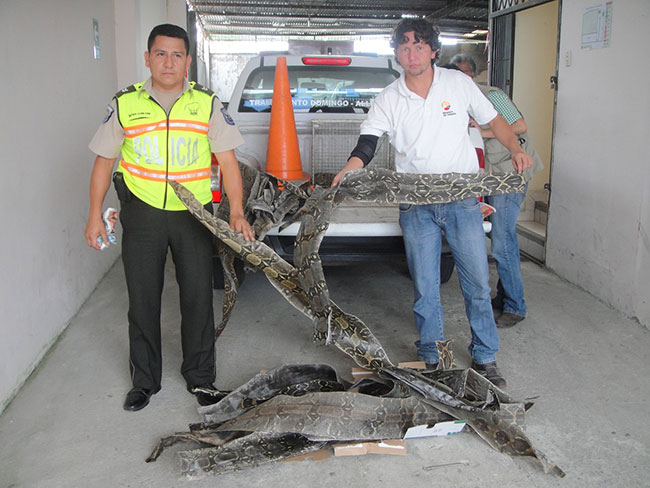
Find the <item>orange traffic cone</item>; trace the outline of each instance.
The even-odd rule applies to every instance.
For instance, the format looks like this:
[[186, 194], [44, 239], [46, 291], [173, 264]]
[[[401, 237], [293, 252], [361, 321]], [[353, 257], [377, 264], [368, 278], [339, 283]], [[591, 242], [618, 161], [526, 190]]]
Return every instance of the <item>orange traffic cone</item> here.
[[310, 180], [309, 173], [303, 172], [301, 162], [290, 89], [286, 57], [278, 57], [276, 63], [268, 143], [266, 166], [266, 172], [283, 179], [291, 181], [300, 180]]

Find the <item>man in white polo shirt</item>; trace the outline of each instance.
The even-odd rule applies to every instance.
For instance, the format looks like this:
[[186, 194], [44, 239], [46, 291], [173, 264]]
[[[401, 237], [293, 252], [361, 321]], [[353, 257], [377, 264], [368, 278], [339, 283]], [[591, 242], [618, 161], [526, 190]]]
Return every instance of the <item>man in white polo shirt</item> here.
[[[395, 29], [391, 42], [397, 60], [404, 71], [404, 75], [387, 87], [376, 97], [362, 126], [360, 138], [345, 167], [334, 179], [333, 186], [338, 184], [346, 172], [365, 167], [373, 157], [378, 137], [387, 132], [396, 151], [396, 168], [398, 172], [426, 174], [475, 173], [479, 170], [477, 157], [467, 129], [470, 116], [479, 123], [489, 125], [496, 137], [512, 154], [514, 168], [520, 172], [532, 165], [532, 160], [521, 148], [513, 132], [469, 77], [458, 71], [433, 66], [440, 48], [438, 31], [424, 19], [404, 19]], [[435, 341], [444, 340], [442, 307], [440, 301], [440, 254], [443, 231], [451, 248], [456, 264], [472, 334], [472, 339], [468, 349], [473, 360], [472, 367], [498, 386], [505, 387], [506, 382], [497, 367], [498, 336], [491, 307], [488, 265], [480, 207], [476, 197], [449, 203], [422, 205], [400, 204], [400, 218], [408, 264], [414, 284], [415, 300], [413, 309], [420, 338], [416, 343], [419, 358], [433, 368], [439, 360]]]

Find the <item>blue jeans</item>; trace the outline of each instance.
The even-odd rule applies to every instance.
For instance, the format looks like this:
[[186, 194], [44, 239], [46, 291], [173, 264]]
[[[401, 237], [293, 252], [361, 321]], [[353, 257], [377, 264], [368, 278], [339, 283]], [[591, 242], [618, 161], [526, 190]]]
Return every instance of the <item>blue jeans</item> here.
[[409, 269], [414, 282], [414, 315], [420, 338], [416, 343], [419, 359], [431, 364], [439, 361], [435, 341], [444, 340], [443, 323], [443, 313], [440, 300], [440, 260], [442, 235], [443, 231], [453, 254], [465, 303], [465, 309], [471, 328], [472, 338], [468, 350], [475, 363], [483, 364], [495, 361], [498, 348], [498, 336], [491, 306], [486, 244], [480, 208], [476, 197], [456, 202], [425, 205], [400, 204], [400, 225], [402, 229]]
[[497, 285], [497, 292], [494, 302], [496, 307], [500, 308], [504, 311], [525, 317], [527, 310], [525, 302], [520, 262], [520, 255], [516, 230], [516, 224], [524, 198], [525, 193], [514, 193], [510, 194], [486, 196], [486, 203], [491, 205], [497, 210], [490, 217], [492, 228], [490, 236], [492, 255], [496, 261], [499, 279]]

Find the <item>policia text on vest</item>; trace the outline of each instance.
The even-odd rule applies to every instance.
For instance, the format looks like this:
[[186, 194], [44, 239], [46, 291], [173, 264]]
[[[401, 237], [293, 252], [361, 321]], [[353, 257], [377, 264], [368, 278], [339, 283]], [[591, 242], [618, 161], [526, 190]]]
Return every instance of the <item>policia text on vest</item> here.
[[197, 199], [204, 204], [212, 200], [209, 183], [211, 159], [210, 146], [207, 134], [215, 94], [194, 82], [190, 82], [191, 90], [187, 90], [173, 105], [168, 116], [158, 103], [145, 91], [140, 89], [144, 83], [134, 84], [116, 94], [117, 111], [125, 136], [118, 172], [123, 174], [124, 182], [134, 195], [153, 207], [168, 210], [185, 210], [184, 206], [167, 185], [168, 180], [179, 181], [196, 195]]

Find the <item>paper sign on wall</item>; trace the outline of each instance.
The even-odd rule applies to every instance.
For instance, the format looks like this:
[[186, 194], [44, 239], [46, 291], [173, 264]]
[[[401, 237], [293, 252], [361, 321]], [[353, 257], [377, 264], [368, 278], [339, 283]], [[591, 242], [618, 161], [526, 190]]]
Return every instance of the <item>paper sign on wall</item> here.
[[596, 49], [605, 47], [609, 47], [611, 35], [612, 13], [612, 8], [613, 0], [597, 6], [585, 8], [583, 13], [582, 22], [582, 49]]

